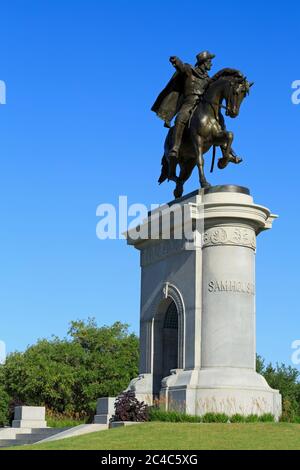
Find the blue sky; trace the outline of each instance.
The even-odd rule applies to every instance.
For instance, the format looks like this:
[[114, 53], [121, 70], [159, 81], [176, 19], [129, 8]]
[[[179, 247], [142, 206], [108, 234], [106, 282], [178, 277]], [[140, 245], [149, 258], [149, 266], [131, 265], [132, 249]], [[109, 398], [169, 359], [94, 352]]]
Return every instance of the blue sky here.
[[[272, 230], [259, 237], [257, 261], [257, 350], [268, 360], [290, 363], [292, 341], [300, 338], [299, 292], [298, 207], [300, 107], [291, 103], [291, 83], [300, 78], [299, 57], [299, 2], [291, 1], [283, 3], [226, 1], [130, 1], [72, 0], [12, 1], [1, 2], [1, 57], [0, 78], [7, 84], [7, 104], [0, 107], [0, 203], [1, 219], [0, 244], [0, 339], [6, 342], [8, 350], [23, 349], [40, 337], [63, 336], [70, 320], [94, 316], [100, 324], [110, 324], [118, 319], [127, 322], [138, 332], [139, 312], [139, 255], [123, 241], [99, 241], [96, 237], [96, 207], [100, 202], [117, 203], [119, 195], [127, 195], [130, 203], [162, 203], [171, 199], [173, 185], [157, 186], [165, 129], [149, 108], [173, 72], [168, 60], [170, 55], [176, 55], [193, 64], [197, 52], [208, 49], [215, 53], [214, 72], [226, 66], [238, 68], [256, 83], [249, 98], [244, 102], [238, 120], [227, 120], [227, 126], [236, 133], [235, 150], [244, 157], [244, 165], [215, 172], [211, 179], [212, 184], [233, 183], [249, 187], [257, 203], [267, 206], [280, 215]], [[186, 187], [186, 192], [196, 189], [197, 177], [196, 173]]]

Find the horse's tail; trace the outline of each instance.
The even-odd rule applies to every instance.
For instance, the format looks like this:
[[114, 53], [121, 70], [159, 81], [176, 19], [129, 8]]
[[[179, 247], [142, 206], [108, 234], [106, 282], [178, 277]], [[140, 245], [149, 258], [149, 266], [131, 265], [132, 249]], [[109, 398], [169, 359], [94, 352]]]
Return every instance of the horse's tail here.
[[172, 127], [169, 131], [166, 137], [164, 145], [164, 156], [162, 157], [161, 164], [162, 165], [161, 174], [159, 178], [158, 183], [161, 184], [168, 179], [169, 179], [169, 163], [167, 157], [169, 150], [171, 147], [172, 140], [172, 136], [174, 131], [174, 127]]
[[167, 155], [164, 155], [161, 162], [162, 168], [160, 177], [158, 181], [159, 184], [161, 184], [166, 180], [168, 179], [169, 168], [168, 163], [166, 156]]

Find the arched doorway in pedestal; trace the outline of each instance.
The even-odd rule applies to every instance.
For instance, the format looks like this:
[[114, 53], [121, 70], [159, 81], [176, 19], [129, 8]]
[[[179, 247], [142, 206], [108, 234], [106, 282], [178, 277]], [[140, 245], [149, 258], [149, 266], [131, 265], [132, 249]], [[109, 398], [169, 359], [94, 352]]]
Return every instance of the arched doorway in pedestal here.
[[162, 379], [172, 374], [170, 370], [179, 368], [179, 353], [178, 349], [179, 341], [179, 330], [178, 311], [175, 303], [171, 298], [164, 302], [164, 309], [161, 309], [154, 319], [154, 342], [153, 371], [153, 390], [154, 396], [158, 397], [160, 392]]

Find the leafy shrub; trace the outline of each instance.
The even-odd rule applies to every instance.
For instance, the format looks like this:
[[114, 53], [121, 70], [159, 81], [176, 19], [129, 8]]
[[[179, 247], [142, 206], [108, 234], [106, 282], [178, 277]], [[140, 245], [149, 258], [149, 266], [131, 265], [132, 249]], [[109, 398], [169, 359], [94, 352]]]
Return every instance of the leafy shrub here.
[[57, 428], [72, 427], [83, 424], [86, 424], [93, 421], [87, 417], [85, 413], [59, 413], [50, 409], [46, 409], [46, 420], [49, 427]]
[[115, 403], [115, 413], [113, 417], [113, 421], [122, 421], [143, 422], [149, 420], [149, 407], [144, 402], [140, 402], [136, 399], [134, 391], [128, 391], [121, 394], [117, 399]]
[[275, 419], [273, 415], [269, 413], [268, 414], [264, 414], [260, 416], [259, 415], [259, 419], [258, 417], [259, 422], [264, 422], [262, 423], [269, 422], [275, 422]]
[[206, 413], [202, 418], [202, 422], [205, 423], [228, 423], [230, 420], [229, 416], [225, 415], [227, 414], [219, 413]]
[[257, 415], [251, 414], [253, 415], [249, 415], [245, 417], [245, 422], [248, 423], [257, 423], [259, 422], [259, 418], [258, 415]]
[[256, 415], [251, 415], [245, 416], [238, 414], [231, 416], [230, 418], [230, 422], [233, 423], [249, 423], [268, 422], [274, 422], [275, 420], [274, 416], [271, 414], [265, 414], [260, 416]]
[[233, 423], [245, 423], [245, 418], [246, 420], [245, 416], [243, 416], [239, 414], [236, 414], [230, 417], [230, 422]]
[[202, 422], [202, 421], [201, 417], [197, 416], [187, 415], [189, 414], [182, 413], [175, 411], [167, 411], [159, 410], [161, 409], [155, 407], [151, 407], [149, 411], [149, 417], [150, 421], [176, 422], [183, 422], [198, 423]]
[[51, 418], [47, 418], [46, 420], [47, 422], [47, 426], [51, 427], [52, 428], [68, 428], [78, 426], [84, 424], [86, 424], [86, 420], [74, 420], [66, 418], [63, 418], [59, 420]]
[[300, 416], [298, 416], [298, 404], [295, 400], [288, 398], [284, 398], [283, 401], [282, 406], [283, 410], [281, 418], [281, 421], [286, 422], [297, 422], [298, 419], [300, 419]]
[[261, 416], [255, 415], [244, 416], [240, 414], [236, 414], [230, 417], [225, 414], [215, 413], [208, 413], [201, 417], [199, 416], [194, 416], [174, 411], [163, 411], [156, 407], [151, 407], [149, 413], [150, 421], [182, 422], [205, 423], [247, 423], [270, 422], [274, 422], [274, 416], [270, 414], [265, 414]]

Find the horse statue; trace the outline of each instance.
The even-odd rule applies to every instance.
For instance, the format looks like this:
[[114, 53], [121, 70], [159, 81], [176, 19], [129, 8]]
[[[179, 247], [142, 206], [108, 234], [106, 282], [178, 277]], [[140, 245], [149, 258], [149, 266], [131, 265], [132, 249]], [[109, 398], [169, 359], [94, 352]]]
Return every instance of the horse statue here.
[[[230, 163], [240, 164], [243, 160], [237, 156], [231, 147], [234, 137], [232, 132], [226, 130], [224, 118], [221, 112], [222, 108], [226, 110], [226, 115], [234, 119], [239, 115], [241, 103], [248, 94], [253, 83], [249, 83], [246, 78], [238, 71], [231, 68], [229, 74], [227, 68], [217, 73], [215, 77], [211, 82], [196, 107], [184, 132], [180, 149], [177, 157], [168, 157], [172, 142], [174, 127], [170, 129], [165, 141], [161, 175], [159, 179], [159, 185], [166, 180], [174, 181], [176, 185], [174, 192], [175, 198], [179, 198], [183, 195], [184, 184], [190, 177], [196, 164], [199, 172], [199, 180], [201, 188], [206, 188], [211, 186], [206, 179], [204, 171], [204, 154], [214, 147], [213, 161], [211, 172], [213, 171], [216, 147], [221, 147], [222, 157], [218, 162], [219, 169], [224, 169]], [[179, 176], [177, 176], [176, 171], [178, 164], [180, 168]], [[225, 106], [222, 104], [225, 99]]]

